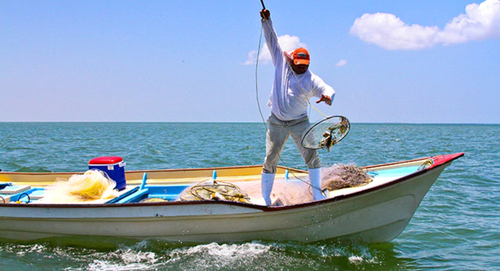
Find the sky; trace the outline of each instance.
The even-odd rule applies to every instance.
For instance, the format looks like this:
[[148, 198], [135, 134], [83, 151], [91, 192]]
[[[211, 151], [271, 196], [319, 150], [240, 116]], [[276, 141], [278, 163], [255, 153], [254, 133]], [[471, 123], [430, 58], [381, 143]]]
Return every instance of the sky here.
[[[267, 103], [273, 79], [273, 67], [261, 34], [260, 11], [262, 7], [259, 0], [112, 1], [2, 0], [0, 4], [0, 122], [262, 122], [259, 107], [265, 119], [269, 114]], [[269, 10], [282, 47], [287, 50], [300, 46], [306, 47], [311, 55], [310, 69], [335, 89], [336, 95], [332, 107], [321, 104], [316, 107], [325, 115], [344, 115], [353, 123], [465, 123], [500, 124], [500, 0], [474, 1], [470, 0], [368, 1], [328, 1], [268, 0], [264, 3]], [[311, 121], [320, 119], [322, 115], [311, 109]], [[260, 47], [259, 65], [254, 64]]]

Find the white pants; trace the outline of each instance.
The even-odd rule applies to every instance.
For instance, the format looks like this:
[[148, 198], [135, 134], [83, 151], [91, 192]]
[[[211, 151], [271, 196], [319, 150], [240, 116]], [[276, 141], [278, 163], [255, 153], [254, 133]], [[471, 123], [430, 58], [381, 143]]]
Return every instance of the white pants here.
[[308, 168], [319, 168], [322, 166], [316, 150], [306, 149], [301, 144], [301, 139], [303, 134], [310, 126], [308, 116], [300, 119], [288, 121], [283, 121], [279, 119], [272, 113], [268, 120], [269, 125], [266, 140], [266, 156], [263, 167], [263, 173], [276, 173], [276, 169], [280, 159], [280, 155], [289, 136], [291, 135]]

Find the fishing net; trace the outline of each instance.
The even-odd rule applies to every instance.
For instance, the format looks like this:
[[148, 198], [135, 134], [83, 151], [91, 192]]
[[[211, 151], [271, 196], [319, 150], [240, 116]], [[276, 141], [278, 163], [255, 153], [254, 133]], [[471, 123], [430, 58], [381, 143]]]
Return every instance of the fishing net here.
[[348, 133], [350, 129], [350, 123], [348, 119], [342, 116], [329, 116], [322, 120], [315, 123], [306, 131], [302, 137], [301, 144], [304, 148], [311, 149], [325, 149], [329, 152], [331, 147], [341, 141]]
[[[354, 165], [335, 164], [335, 165], [321, 168], [321, 188], [331, 191], [351, 187], [359, 187], [370, 183], [373, 179], [366, 171]], [[276, 178], [273, 187], [271, 195], [272, 202], [281, 205], [289, 205], [306, 203], [313, 201], [312, 192], [308, 180], [302, 180], [298, 178], [291, 178], [286, 180], [282, 178]], [[237, 184], [252, 200], [257, 202], [262, 196], [261, 191], [261, 182], [260, 181], [249, 181], [238, 183]]]
[[212, 180], [206, 180], [208, 181], [203, 181], [193, 186], [186, 188], [179, 196], [179, 200], [184, 201], [233, 201], [238, 202], [249, 203], [250, 200], [247, 194], [242, 191], [239, 187], [231, 183], [223, 182]]
[[115, 181], [108, 178], [103, 172], [96, 170], [88, 170], [84, 174], [71, 176], [67, 181], [57, 181], [46, 188], [45, 187], [44, 196], [39, 202], [56, 203], [66, 203], [85, 202], [99, 200], [106, 200], [114, 198], [118, 196], [119, 192], [114, 189], [116, 185]]
[[335, 190], [345, 188], [362, 186], [368, 184], [373, 180], [371, 176], [364, 170], [354, 165], [337, 164], [329, 167], [322, 168], [322, 189]]
[[[250, 181], [238, 182], [235, 184], [224, 182], [210, 180], [206, 180], [185, 189], [179, 196], [179, 201], [231, 201], [248, 203], [253, 202], [258, 202], [262, 198], [260, 181]], [[321, 169], [321, 188], [326, 189], [331, 191], [344, 188], [363, 186], [371, 182], [372, 178], [366, 171], [354, 165], [337, 164], [330, 167], [325, 167]], [[296, 178], [286, 180], [281, 178], [276, 178], [273, 188], [271, 196], [273, 202], [278, 202], [280, 206], [298, 204], [311, 202], [313, 199], [309, 183], [309, 181]]]

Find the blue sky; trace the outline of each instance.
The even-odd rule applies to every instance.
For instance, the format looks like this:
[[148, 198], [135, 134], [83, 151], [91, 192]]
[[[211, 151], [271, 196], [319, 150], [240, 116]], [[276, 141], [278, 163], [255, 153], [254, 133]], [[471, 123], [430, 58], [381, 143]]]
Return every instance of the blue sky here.
[[[261, 28], [259, 14], [260, 0], [228, 1], [41, 1], [0, 0], [0, 121], [60, 121], [261, 122], [256, 96], [255, 52], [258, 48]], [[319, 110], [328, 115], [344, 115], [354, 122], [453, 123], [500, 123], [500, 0], [475, 1], [471, 0], [369, 1], [321, 1], [267, 0], [265, 5], [271, 12], [275, 27], [284, 46], [304, 45], [311, 53], [311, 69], [336, 90], [336, 97], [332, 107], [320, 105]], [[272, 82], [273, 69], [263, 51], [257, 73], [259, 102], [266, 118], [269, 113], [266, 104]], [[311, 120], [320, 119], [313, 109]]]

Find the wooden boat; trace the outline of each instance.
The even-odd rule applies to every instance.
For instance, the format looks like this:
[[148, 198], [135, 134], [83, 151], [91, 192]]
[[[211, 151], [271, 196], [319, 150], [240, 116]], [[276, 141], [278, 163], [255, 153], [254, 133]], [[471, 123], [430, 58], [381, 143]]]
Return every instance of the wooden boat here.
[[[330, 191], [327, 199], [308, 203], [279, 206], [266, 206], [255, 203], [245, 203], [226, 201], [173, 201], [185, 187], [209, 178], [216, 169], [218, 180], [238, 183], [260, 180], [261, 166], [247, 166], [218, 168], [130, 171], [126, 171], [127, 188], [123, 195], [111, 202], [80, 204], [73, 203], [55, 204], [36, 202], [37, 194], [43, 193], [43, 188], [58, 178], [69, 178], [73, 173], [32, 173], [0, 172], [0, 183], [7, 182], [24, 191], [8, 194], [5, 189], [0, 191], [0, 238], [19, 240], [30, 240], [60, 236], [76, 237], [83, 236], [95, 236], [162, 240], [172, 242], [206, 243], [211, 242], [236, 242], [252, 240], [266, 240], [312, 242], [339, 238], [360, 239], [366, 242], [387, 242], [397, 237], [406, 227], [423, 198], [444, 169], [464, 153], [456, 153], [372, 166], [362, 167], [373, 174], [373, 181], [367, 185]], [[277, 178], [284, 177], [287, 170], [297, 176], [307, 176], [307, 172], [301, 170], [279, 167]], [[167, 202], [140, 202], [141, 199], [154, 197], [171, 200]], [[147, 172], [147, 182], [142, 179]], [[31, 195], [29, 203], [27, 195]]]

